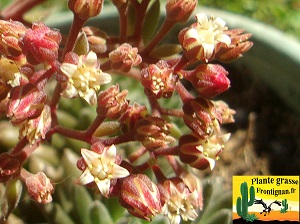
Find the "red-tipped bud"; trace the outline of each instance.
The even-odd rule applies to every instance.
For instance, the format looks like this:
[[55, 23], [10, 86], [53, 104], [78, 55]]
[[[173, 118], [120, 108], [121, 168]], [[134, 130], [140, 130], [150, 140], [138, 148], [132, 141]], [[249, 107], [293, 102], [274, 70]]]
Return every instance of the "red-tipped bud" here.
[[121, 191], [119, 196], [119, 200], [120, 204], [128, 210], [128, 212], [134, 216], [150, 221], [153, 217], [161, 212], [160, 194], [157, 187], [146, 175], [142, 174], [134, 174], [129, 176], [122, 181]]
[[92, 17], [94, 17], [98, 15], [101, 11], [103, 6], [104, 1], [102, 0], [69, 0], [68, 3], [68, 8], [76, 15], [82, 20], [86, 20]]
[[230, 86], [230, 81], [227, 77], [228, 73], [221, 65], [213, 64], [201, 64], [194, 70], [186, 75], [185, 78], [190, 81], [197, 91], [201, 97], [208, 98], [212, 98], [222, 93], [227, 90]]
[[59, 44], [60, 44], [62, 37], [59, 31], [53, 30], [48, 27], [42, 23], [35, 23], [32, 25], [32, 29], [28, 29], [25, 34], [21, 42], [23, 52], [26, 56], [29, 63], [34, 64], [43, 63], [47, 63], [51, 64], [57, 59], [58, 55]]
[[110, 58], [112, 64], [111, 65], [114, 70], [119, 70], [123, 72], [128, 72], [131, 68], [132, 66], [136, 66], [140, 64], [142, 62], [142, 58], [141, 57], [138, 53], [138, 48], [132, 46], [126, 43], [125, 43], [121, 45], [114, 50], [109, 53], [109, 60]]
[[198, 2], [198, 0], [179, 0], [181, 1], [175, 0], [167, 0], [165, 8], [166, 8], [166, 19], [169, 20], [182, 23], [187, 21], [192, 13], [196, 7]]
[[252, 42], [247, 40], [253, 35], [249, 33], [242, 33], [245, 31], [241, 29], [235, 29], [233, 30], [229, 30], [225, 32], [230, 36], [231, 40], [231, 44], [228, 46], [222, 46], [218, 52], [217, 51], [216, 58], [220, 61], [225, 62], [229, 62], [238, 58], [242, 56], [242, 54], [246, 52], [253, 46]]
[[230, 134], [218, 135], [213, 135], [205, 139], [200, 138], [192, 133], [188, 135], [184, 135], [179, 139], [180, 153], [179, 152], [180, 160], [184, 163], [186, 163], [195, 168], [200, 169], [205, 169], [209, 166], [211, 170], [215, 167], [215, 163], [219, 158], [219, 154], [223, 151], [224, 147], [224, 143], [230, 138]]
[[159, 98], [163, 97], [167, 98], [171, 97], [172, 94], [175, 88], [176, 84], [178, 80], [178, 75], [174, 74], [173, 73], [173, 68], [172, 70], [168, 64], [165, 61], [161, 60], [159, 62], [155, 64], [151, 64], [146, 68], [141, 71], [141, 73], [142, 83], [145, 88], [146, 93], [154, 94], [153, 95], [157, 98]]
[[221, 115], [217, 112], [215, 107], [213, 103], [210, 101], [199, 97], [199, 98], [194, 99], [187, 102], [183, 105], [183, 113], [184, 111], [183, 119], [185, 123], [193, 132], [195, 134], [201, 138], [205, 138], [215, 132], [220, 134], [220, 129], [219, 122], [221, 122]]
[[10, 94], [10, 98], [8, 103], [7, 116], [11, 117], [11, 121], [14, 125], [18, 125], [28, 119], [32, 119], [38, 117], [41, 113], [44, 108], [44, 103], [46, 99], [46, 95], [43, 91], [39, 90], [36, 86], [31, 83], [29, 83], [23, 86], [18, 86], [12, 89]]
[[20, 38], [24, 35], [27, 29], [26, 28], [23, 24], [17, 21], [10, 21], [0, 20], [0, 53], [9, 56], [17, 57], [18, 56], [22, 53], [22, 50], [20, 46], [19, 47], [19, 42]]
[[27, 187], [30, 198], [40, 203], [45, 204], [50, 203], [52, 200], [52, 195], [54, 191], [54, 188], [50, 180], [43, 172], [40, 172], [34, 175], [31, 175], [27, 177], [25, 182]]
[[135, 139], [141, 142], [146, 149], [152, 150], [161, 147], [166, 146], [170, 143], [175, 141], [175, 139], [169, 135], [171, 131], [170, 130], [172, 126], [171, 124], [167, 123], [164, 119], [157, 117], [153, 117], [149, 115], [144, 118], [137, 121], [135, 127], [135, 132], [134, 133]]
[[114, 85], [112, 86], [106, 90], [99, 93], [98, 97], [98, 101], [97, 112], [98, 114], [107, 118], [113, 119], [117, 119], [125, 112], [128, 107], [128, 100], [126, 100], [126, 98], [128, 91], [124, 90], [120, 92], [119, 87], [119, 85]]

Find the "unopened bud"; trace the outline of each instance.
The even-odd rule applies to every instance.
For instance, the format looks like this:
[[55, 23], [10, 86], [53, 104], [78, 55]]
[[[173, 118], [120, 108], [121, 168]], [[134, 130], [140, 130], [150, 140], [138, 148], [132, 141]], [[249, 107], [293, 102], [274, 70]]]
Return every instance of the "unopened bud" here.
[[69, 0], [68, 3], [68, 5], [69, 9], [81, 19], [83, 20], [87, 20], [89, 18], [97, 16], [101, 11], [103, 6], [104, 1], [102, 0]]
[[166, 16], [167, 20], [170, 20], [182, 23], [187, 21], [192, 13], [196, 7], [198, 2], [198, 0], [167, 0], [166, 5]]
[[134, 216], [145, 219], [149, 221], [156, 215], [160, 213], [161, 209], [160, 196], [157, 186], [144, 174], [134, 174], [125, 178], [122, 182], [121, 191], [119, 196], [119, 200], [120, 204], [128, 210], [128, 212]]

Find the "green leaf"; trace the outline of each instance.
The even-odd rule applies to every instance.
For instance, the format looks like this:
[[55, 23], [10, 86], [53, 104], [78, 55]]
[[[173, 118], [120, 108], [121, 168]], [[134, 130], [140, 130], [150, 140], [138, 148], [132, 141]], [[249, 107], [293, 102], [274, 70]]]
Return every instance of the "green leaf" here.
[[147, 10], [143, 26], [142, 37], [144, 44], [147, 44], [151, 39], [155, 33], [157, 29], [158, 21], [159, 23], [160, 13], [160, 1], [158, 0], [154, 0], [153, 4], [151, 4], [148, 10]]
[[181, 52], [182, 50], [182, 49], [181, 45], [175, 44], [164, 44], [157, 47], [152, 51], [151, 50], [150, 56], [156, 58], [164, 58], [172, 56]]
[[89, 51], [89, 45], [87, 37], [85, 33], [86, 32], [81, 32], [83, 33], [80, 33], [77, 39], [75, 44], [74, 49], [73, 51], [79, 55], [84, 55], [88, 53]]
[[232, 210], [230, 209], [221, 209], [214, 213], [210, 218], [205, 221], [206, 224], [216, 224], [214, 223], [223, 224], [228, 224], [232, 223]]
[[74, 191], [74, 200], [76, 212], [80, 218], [81, 219], [81, 223], [86, 224], [91, 224], [89, 216], [90, 215], [89, 206], [92, 202], [92, 199], [87, 190], [84, 186], [75, 186]]
[[11, 179], [6, 182], [4, 197], [4, 200], [2, 200], [1, 205], [1, 212], [0, 221], [2, 220], [6, 220], [10, 214], [18, 204], [22, 193], [22, 185], [20, 181], [15, 179]]
[[75, 224], [71, 218], [69, 216], [62, 208], [59, 204], [55, 203], [52, 203], [45, 205], [45, 211], [49, 214], [46, 216], [50, 219], [51, 223], [60, 224]]
[[110, 214], [107, 208], [102, 202], [98, 201], [94, 201], [91, 205], [89, 211], [90, 212], [90, 216], [91, 224], [97, 224], [101, 223], [106, 224], [114, 224], [114, 223]]

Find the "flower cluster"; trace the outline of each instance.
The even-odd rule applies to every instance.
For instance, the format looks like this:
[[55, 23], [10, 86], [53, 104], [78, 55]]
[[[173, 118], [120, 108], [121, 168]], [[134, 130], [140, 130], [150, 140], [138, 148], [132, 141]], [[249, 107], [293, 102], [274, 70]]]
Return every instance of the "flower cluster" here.
[[[195, 22], [179, 31], [177, 45], [159, 43], [176, 23], [186, 22], [194, 11], [198, 1], [192, 0], [173, 1], [167, 0], [165, 4], [166, 15], [162, 27], [156, 30], [156, 20], [149, 19], [156, 8], [159, 13], [158, 1], [115, 0], [112, 1], [119, 15], [120, 31], [118, 36], [110, 35], [97, 27], [85, 26], [86, 20], [99, 14], [105, 6], [103, 0], [68, 0], [68, 7], [73, 13], [74, 19], [69, 33], [65, 34], [40, 22], [31, 24], [24, 21], [20, 15], [11, 16], [21, 21], [15, 21], [4, 16], [9, 14], [4, 11], [0, 26], [0, 116], [19, 130], [18, 141], [12, 148], [0, 152], [0, 182], [6, 182], [12, 179], [19, 179], [25, 183], [29, 197], [39, 203], [52, 203], [54, 191], [54, 179], [59, 183], [65, 171], [60, 171], [69, 161], [82, 172], [77, 178], [76, 184], [91, 188], [106, 198], [116, 197], [119, 203], [132, 215], [149, 221], [158, 215], [163, 215], [173, 224], [196, 219], [203, 206], [201, 180], [190, 171], [189, 167], [213, 170], [231, 133], [224, 133], [220, 125], [234, 121], [234, 112], [225, 102], [212, 100], [230, 87], [228, 72], [216, 61], [227, 62], [236, 59], [251, 48], [250, 34], [244, 34], [242, 29], [230, 30], [221, 18], [208, 17], [202, 13], [195, 14]], [[16, 8], [20, 7], [22, 12], [29, 10], [35, 4], [25, 4], [31, 0], [13, 2]], [[137, 90], [130, 87], [133, 82], [140, 91], [136, 101], [130, 98]], [[30, 161], [40, 157], [50, 161], [37, 163]], [[171, 107], [164, 103], [164, 98], [176, 103]], [[84, 147], [76, 144], [68, 145], [71, 140], [84, 143]], [[166, 173], [163, 163], [172, 168], [172, 173]], [[49, 157], [47, 147], [52, 147], [54, 151]], [[68, 149], [77, 156], [66, 156]], [[38, 155], [38, 148], [42, 148], [44, 155]], [[177, 128], [181, 123], [188, 128]], [[57, 199], [63, 191], [59, 190]], [[52, 164], [55, 168], [46, 168]], [[192, 86], [195, 91], [188, 91]]]

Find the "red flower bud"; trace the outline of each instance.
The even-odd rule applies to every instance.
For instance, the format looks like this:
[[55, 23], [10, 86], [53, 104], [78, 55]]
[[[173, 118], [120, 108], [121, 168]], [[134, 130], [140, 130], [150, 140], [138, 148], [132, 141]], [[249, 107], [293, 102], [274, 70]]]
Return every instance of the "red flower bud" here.
[[183, 119], [185, 123], [193, 132], [193, 133], [201, 138], [205, 138], [215, 132], [220, 134], [220, 130], [219, 121], [220, 123], [222, 118], [221, 116], [216, 110], [215, 106], [214, 105], [211, 101], [198, 97], [198, 98], [191, 100], [187, 102], [183, 105], [183, 113], [184, 111]]
[[19, 42], [20, 38], [24, 35], [27, 29], [26, 28], [23, 24], [17, 21], [10, 21], [0, 20], [0, 53], [9, 56], [17, 57], [18, 56], [22, 53], [22, 50], [20, 46], [19, 47]]
[[51, 29], [42, 23], [35, 23], [32, 25], [32, 29], [28, 29], [25, 34], [21, 43], [23, 52], [26, 56], [29, 63], [34, 64], [43, 63], [47, 63], [51, 64], [57, 59], [58, 55], [59, 44], [60, 44], [62, 38], [59, 32]]
[[150, 150], [168, 145], [170, 142], [174, 142], [175, 140], [174, 138], [169, 135], [171, 131], [170, 130], [172, 126], [172, 125], [168, 123], [163, 119], [158, 117], [153, 117], [149, 115], [146, 116], [146, 117], [137, 121], [134, 130], [135, 130], [134, 135], [136, 140], [140, 141], [143, 145], [146, 148]]
[[134, 216], [150, 221], [153, 217], [161, 212], [160, 194], [157, 187], [146, 175], [142, 174], [134, 174], [125, 178], [122, 183], [121, 190], [119, 197], [119, 203], [128, 210], [128, 212]]
[[216, 58], [221, 61], [224, 62], [229, 62], [238, 58], [242, 56], [242, 54], [246, 52], [252, 47], [253, 43], [247, 40], [253, 35], [249, 33], [242, 33], [245, 31], [242, 29], [235, 29], [233, 30], [229, 30], [225, 32], [230, 36], [231, 40], [231, 44], [228, 46], [222, 46], [218, 52], [216, 54]]
[[196, 89], [201, 97], [208, 98], [212, 98], [227, 90], [230, 86], [230, 81], [227, 77], [228, 73], [221, 65], [213, 64], [201, 64], [194, 70], [184, 77], [192, 83], [192, 84]]
[[30, 175], [30, 176], [26, 178], [26, 184], [28, 191], [29, 196], [34, 200], [40, 203], [45, 204], [50, 203], [52, 200], [52, 193], [54, 192], [54, 188], [50, 180], [43, 172], [40, 172], [34, 175]]
[[141, 57], [138, 53], [138, 48], [132, 46], [126, 43], [125, 43], [121, 45], [114, 50], [109, 53], [109, 59], [111, 60], [112, 66], [113, 69], [122, 71], [123, 72], [128, 72], [131, 68], [132, 66], [136, 66], [140, 64], [142, 62], [142, 58]]
[[103, 6], [104, 1], [102, 0], [69, 0], [68, 3], [68, 5], [69, 9], [81, 19], [83, 20], [87, 20], [89, 18], [97, 16], [101, 11]]
[[128, 107], [128, 102], [126, 98], [128, 91], [124, 89], [121, 93], [119, 90], [119, 86], [117, 85], [113, 85], [115, 86], [112, 86], [106, 90], [99, 93], [98, 97], [98, 101], [97, 112], [98, 114], [107, 118], [113, 119], [117, 119], [125, 112]]
[[181, 1], [175, 0], [167, 0], [165, 8], [166, 8], [166, 19], [169, 20], [183, 23], [187, 21], [192, 13], [196, 7], [198, 2], [198, 0], [179, 0]]
[[23, 86], [18, 86], [13, 88], [10, 93], [10, 98], [8, 103], [7, 116], [11, 117], [11, 121], [14, 125], [18, 125], [28, 119], [32, 119], [38, 117], [41, 113], [44, 108], [44, 103], [46, 99], [46, 94], [42, 91], [37, 88], [34, 84], [30, 83], [27, 84]]

